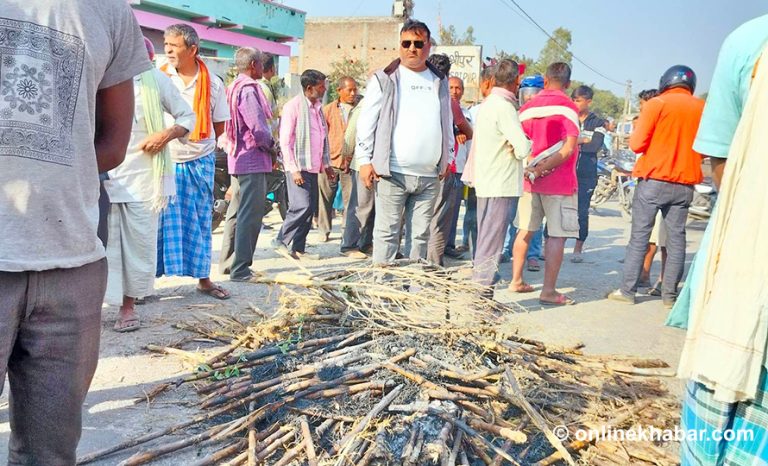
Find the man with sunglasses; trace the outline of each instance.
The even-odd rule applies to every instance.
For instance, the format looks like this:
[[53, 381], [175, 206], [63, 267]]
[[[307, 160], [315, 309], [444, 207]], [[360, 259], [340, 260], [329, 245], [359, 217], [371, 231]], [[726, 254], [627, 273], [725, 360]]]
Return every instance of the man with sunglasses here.
[[454, 157], [454, 138], [447, 78], [427, 61], [430, 51], [430, 32], [425, 23], [409, 19], [401, 28], [399, 58], [382, 70], [377, 71], [368, 83], [366, 97], [362, 104], [357, 129], [357, 150], [355, 154], [360, 166], [360, 176], [368, 189], [375, 189], [376, 218], [374, 224], [373, 264], [386, 264], [394, 261], [398, 250], [403, 211], [411, 240], [410, 259], [426, 258], [430, 225], [439, 188], [439, 179], [444, 178]]

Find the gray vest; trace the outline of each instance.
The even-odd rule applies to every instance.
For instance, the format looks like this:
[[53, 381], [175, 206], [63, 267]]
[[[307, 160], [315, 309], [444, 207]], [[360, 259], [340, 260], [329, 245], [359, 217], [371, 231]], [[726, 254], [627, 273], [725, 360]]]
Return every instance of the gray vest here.
[[[398, 58], [382, 70], [377, 71], [374, 75], [377, 79], [382, 91], [382, 106], [379, 114], [375, 131], [372, 162], [375, 171], [378, 175], [386, 177], [391, 176], [390, 167], [390, 160], [393, 134], [398, 111], [397, 107], [399, 82], [399, 68], [400, 62]], [[442, 131], [443, 135], [441, 156], [438, 166], [438, 174], [444, 173], [455, 149], [450, 145], [453, 138], [453, 126], [451, 116], [450, 98], [447, 80], [440, 72], [429, 63], [427, 63], [428, 68], [436, 75], [436, 84], [439, 84], [439, 98], [440, 102]]]

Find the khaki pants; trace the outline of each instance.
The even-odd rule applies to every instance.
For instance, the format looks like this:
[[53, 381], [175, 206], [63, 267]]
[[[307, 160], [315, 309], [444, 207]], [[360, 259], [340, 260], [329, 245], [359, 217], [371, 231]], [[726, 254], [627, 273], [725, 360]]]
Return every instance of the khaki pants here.
[[578, 193], [570, 196], [556, 195], [548, 195], [525, 192], [520, 199], [515, 224], [518, 229], [529, 231], [537, 231], [542, 227], [543, 218], [547, 218], [547, 229], [549, 237], [557, 237], [570, 238], [577, 237], [579, 232], [578, 209]]
[[80, 438], [82, 425], [82, 406], [98, 361], [101, 320], [101, 308], [106, 285], [107, 267], [106, 258], [74, 269], [57, 269], [38, 272], [0, 272], [0, 381], [8, 374], [11, 390], [9, 409], [11, 430], [8, 465], [74, 465], [76, 460], [76, 448]]

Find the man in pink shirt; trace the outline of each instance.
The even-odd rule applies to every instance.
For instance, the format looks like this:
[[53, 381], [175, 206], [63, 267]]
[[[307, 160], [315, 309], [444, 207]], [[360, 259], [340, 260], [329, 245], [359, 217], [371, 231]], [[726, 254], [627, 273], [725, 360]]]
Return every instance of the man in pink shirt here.
[[280, 143], [287, 180], [286, 184], [290, 201], [286, 217], [274, 244], [277, 249], [289, 253], [296, 259], [318, 259], [317, 255], [306, 254], [306, 237], [310, 230], [313, 214], [313, 207], [318, 203], [318, 173], [324, 169], [329, 179], [333, 180], [335, 176], [330, 160], [326, 124], [322, 109], [322, 98], [326, 90], [326, 76], [321, 72], [309, 69], [303, 72], [300, 79], [303, 92], [287, 102], [283, 108], [279, 133]]
[[[524, 193], [519, 202], [517, 218], [515, 223], [519, 230], [513, 248], [513, 278], [509, 288], [516, 292], [531, 292], [534, 288], [523, 281], [522, 275], [529, 243], [546, 216], [549, 236], [545, 245], [545, 269], [543, 286], [539, 299], [540, 303], [546, 305], [558, 305], [575, 304], [571, 298], [558, 292], [555, 287], [563, 257], [565, 239], [578, 235], [578, 186], [576, 174], [576, 164], [578, 156], [577, 140], [579, 133], [578, 109], [563, 91], [569, 87], [571, 70], [567, 63], [552, 63], [547, 69], [545, 77], [545, 89], [520, 108], [520, 119], [525, 132], [532, 142], [532, 148], [524, 183]], [[548, 158], [534, 162], [535, 158], [561, 142], [561, 147]]]

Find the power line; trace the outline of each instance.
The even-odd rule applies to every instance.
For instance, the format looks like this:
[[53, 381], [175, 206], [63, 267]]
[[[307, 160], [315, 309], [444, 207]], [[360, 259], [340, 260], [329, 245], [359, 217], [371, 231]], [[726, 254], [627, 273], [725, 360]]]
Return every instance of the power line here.
[[508, 0], [516, 7], [520, 10], [519, 12], [503, 0], [498, 0], [504, 5], [508, 7], [512, 11], [520, 15], [522, 12], [522, 17], [528, 21], [542, 32], [556, 45], [563, 51], [571, 54], [572, 58], [596, 74], [613, 83], [619, 85], [624, 86], [626, 83], [610, 78], [581, 59], [566, 47], [561, 44], [545, 29], [518, 4], [516, 0]]

